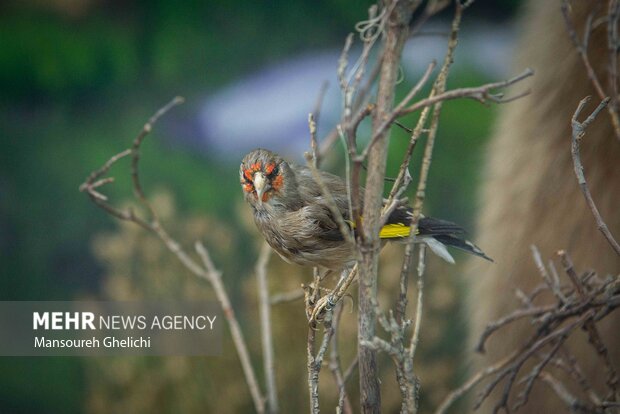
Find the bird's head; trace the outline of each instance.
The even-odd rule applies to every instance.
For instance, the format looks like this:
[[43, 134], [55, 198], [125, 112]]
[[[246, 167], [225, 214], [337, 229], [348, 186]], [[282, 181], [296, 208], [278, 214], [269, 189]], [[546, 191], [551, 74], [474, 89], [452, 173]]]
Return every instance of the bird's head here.
[[261, 206], [268, 204], [286, 204], [286, 200], [294, 198], [296, 188], [295, 175], [288, 163], [276, 154], [264, 149], [256, 149], [249, 153], [244, 157], [240, 166], [240, 181], [246, 200], [254, 207]]

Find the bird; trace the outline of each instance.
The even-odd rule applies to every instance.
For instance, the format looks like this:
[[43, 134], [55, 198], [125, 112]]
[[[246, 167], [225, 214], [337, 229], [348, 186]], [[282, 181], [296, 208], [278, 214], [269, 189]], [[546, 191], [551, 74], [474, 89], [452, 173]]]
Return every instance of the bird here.
[[[245, 199], [251, 208], [256, 226], [269, 245], [287, 262], [307, 266], [316, 266], [335, 271], [346, 269], [356, 262], [355, 245], [351, 240], [344, 237], [321, 186], [313, 177], [313, 171], [306, 166], [295, 164], [266, 149], [258, 148], [245, 155], [240, 166], [240, 182]], [[434, 253], [449, 263], [455, 262], [446, 245], [492, 261], [481, 249], [464, 237], [465, 230], [455, 223], [445, 220], [420, 216], [415, 242], [426, 244]], [[381, 241], [408, 241], [413, 216], [411, 207], [402, 204], [392, 211], [379, 233]], [[318, 169], [322, 184], [327, 189], [350, 231], [355, 231], [350, 211], [346, 183], [341, 177]]]

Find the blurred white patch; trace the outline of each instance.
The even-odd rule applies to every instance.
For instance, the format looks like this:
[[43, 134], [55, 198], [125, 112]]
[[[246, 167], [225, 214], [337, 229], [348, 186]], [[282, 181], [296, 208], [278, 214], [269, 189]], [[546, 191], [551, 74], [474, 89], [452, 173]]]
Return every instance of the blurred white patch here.
[[432, 237], [420, 237], [420, 240], [426, 244], [435, 254], [443, 259], [447, 262], [453, 264], [455, 263], [454, 259], [448, 251], [445, 245]]

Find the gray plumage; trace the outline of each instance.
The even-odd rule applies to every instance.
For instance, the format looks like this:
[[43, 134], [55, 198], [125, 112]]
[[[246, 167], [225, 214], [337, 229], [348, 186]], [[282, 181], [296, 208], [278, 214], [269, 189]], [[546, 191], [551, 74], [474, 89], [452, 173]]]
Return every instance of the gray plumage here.
[[[240, 168], [240, 177], [245, 199], [253, 209], [254, 220], [259, 230], [271, 247], [286, 261], [309, 266], [319, 266], [334, 270], [339, 270], [355, 261], [354, 246], [344, 239], [323, 195], [319, 186], [315, 181], [309, 168], [288, 162], [276, 154], [264, 149], [256, 149], [243, 158]], [[449, 262], [454, 262], [444, 245], [449, 245], [490, 260], [483, 252], [472, 243], [463, 238], [464, 229], [453, 223], [424, 216], [418, 222], [419, 232], [417, 238], [419, 242], [426, 242], [433, 251]], [[350, 221], [349, 207], [345, 182], [338, 176], [321, 171], [321, 179], [333, 197], [336, 205], [345, 220]], [[404, 206], [396, 209], [389, 218], [387, 224], [400, 224], [408, 226], [411, 220], [411, 209]]]

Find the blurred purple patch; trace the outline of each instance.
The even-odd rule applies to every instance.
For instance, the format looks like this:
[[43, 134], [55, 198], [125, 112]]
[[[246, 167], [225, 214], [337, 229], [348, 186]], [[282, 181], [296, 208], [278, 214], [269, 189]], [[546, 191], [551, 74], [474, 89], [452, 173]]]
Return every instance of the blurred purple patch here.
[[222, 90], [209, 98], [199, 114], [199, 121], [203, 135], [211, 149], [223, 154], [241, 154], [259, 146], [267, 148], [277, 148], [280, 152], [301, 154], [303, 150], [308, 148], [309, 140], [307, 117], [313, 110], [323, 82], [328, 80], [329, 86], [322, 107], [320, 117], [319, 133], [323, 134], [338, 123], [340, 95], [337, 88], [336, 73], [338, 54], [334, 52], [298, 56], [269, 67]]
[[[209, 96], [199, 113], [198, 128], [200, 146], [221, 156], [235, 158], [256, 147], [270, 148], [284, 154], [294, 154], [298, 160], [309, 147], [307, 116], [313, 109], [323, 82], [328, 80], [329, 86], [323, 102], [319, 123], [319, 138], [324, 136], [338, 123], [341, 106], [341, 97], [336, 76], [337, 67], [340, 50], [296, 56], [263, 69]], [[466, 67], [492, 79], [498, 79], [508, 74], [514, 33], [511, 27], [482, 25], [475, 22], [463, 28], [455, 66], [457, 70]], [[442, 61], [449, 29], [447, 23], [426, 27], [425, 32], [430, 34], [415, 37], [408, 43], [403, 56], [403, 65], [405, 77], [412, 80], [423, 71], [431, 60]], [[349, 61], [351, 66], [360, 52], [355, 47]]]

